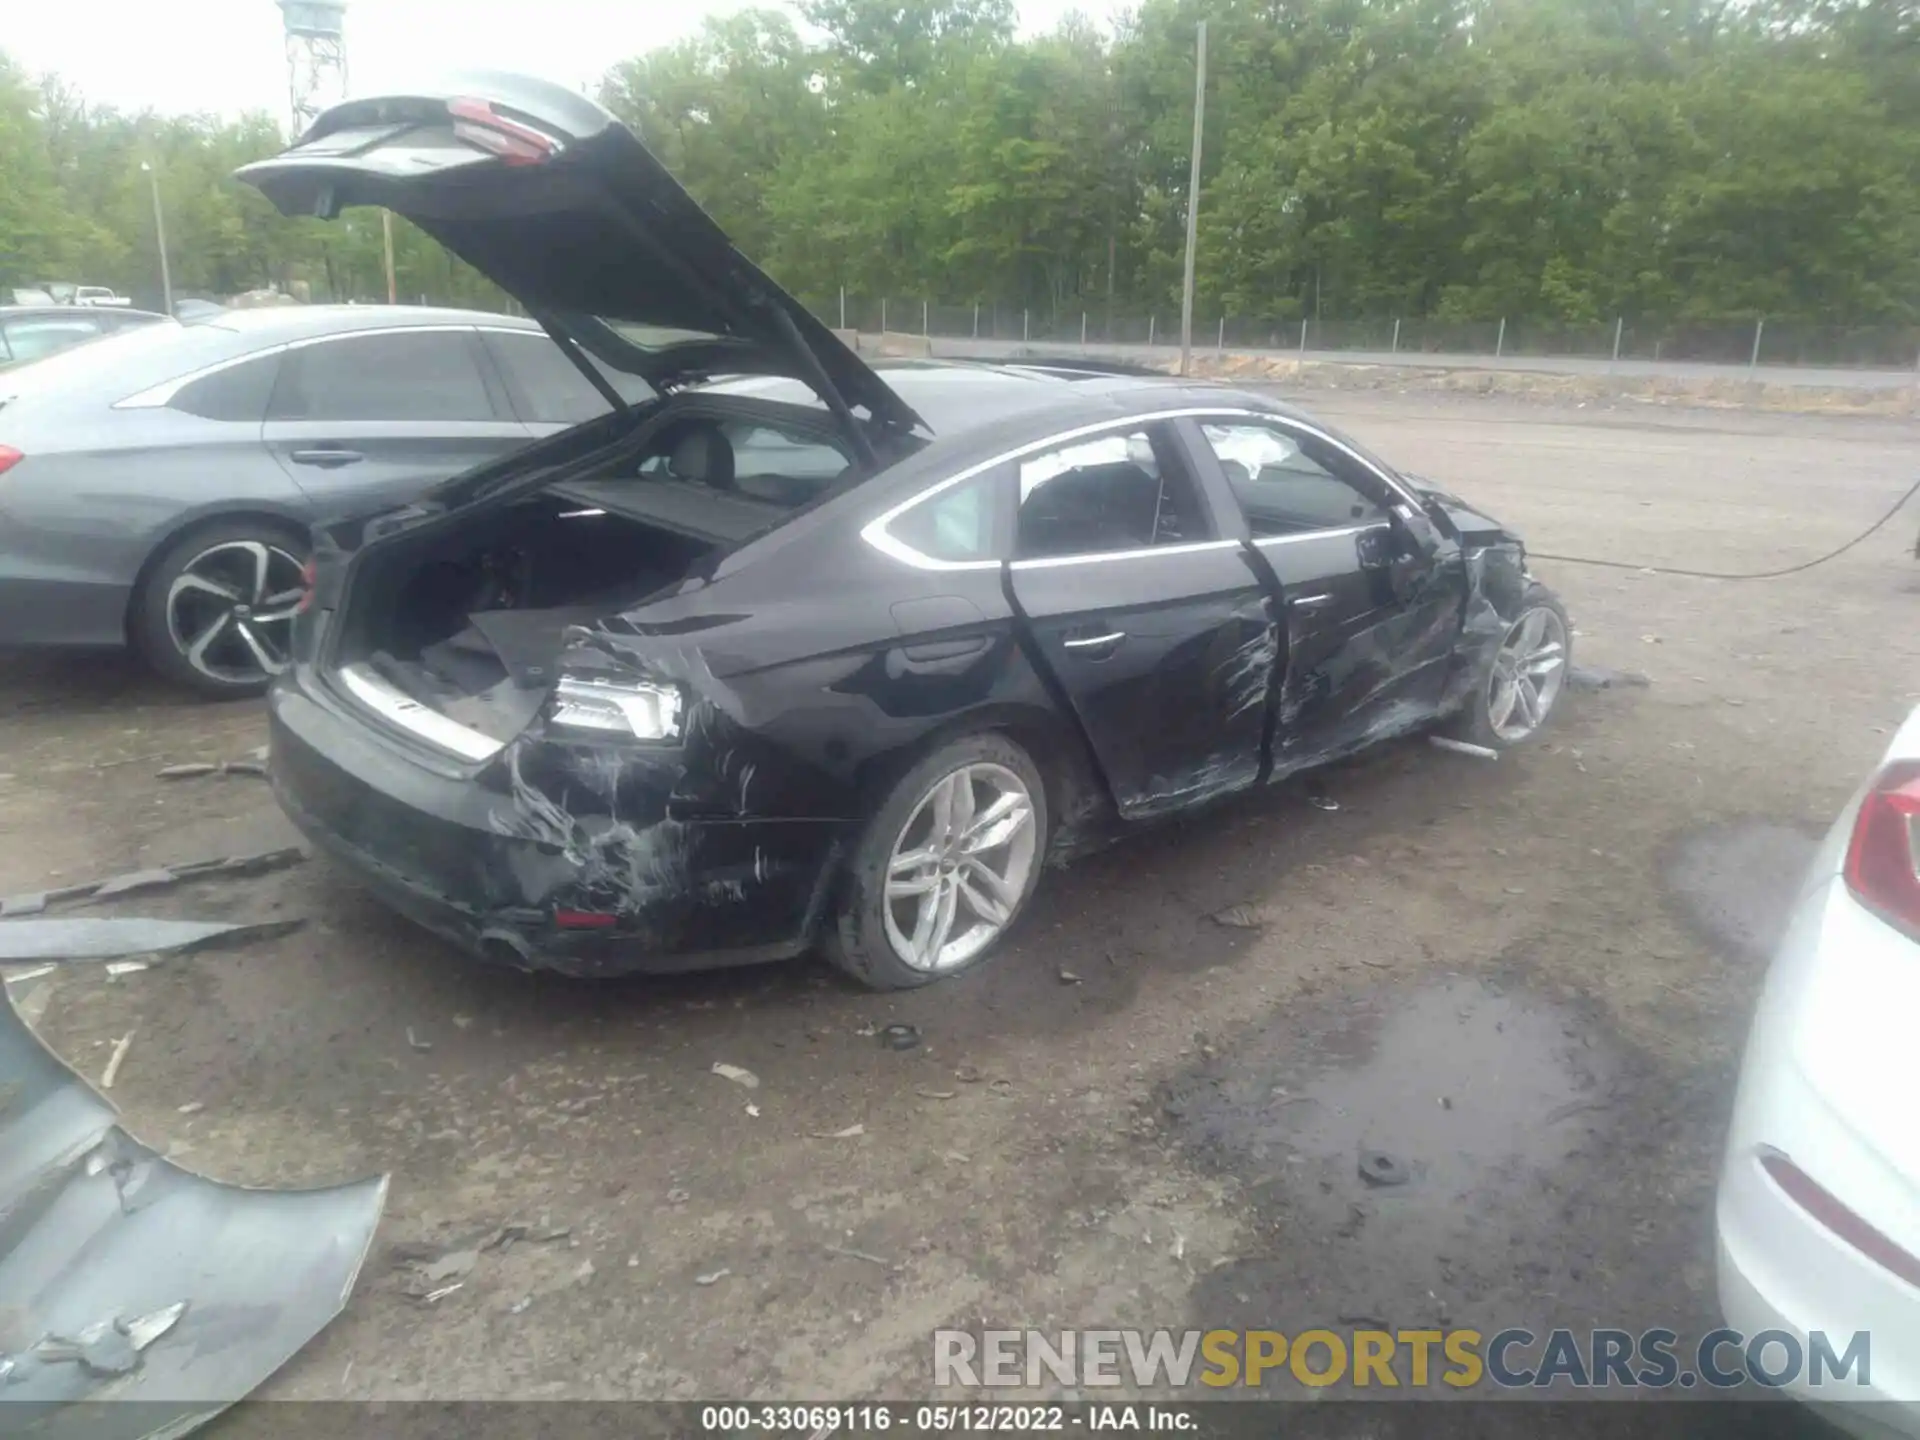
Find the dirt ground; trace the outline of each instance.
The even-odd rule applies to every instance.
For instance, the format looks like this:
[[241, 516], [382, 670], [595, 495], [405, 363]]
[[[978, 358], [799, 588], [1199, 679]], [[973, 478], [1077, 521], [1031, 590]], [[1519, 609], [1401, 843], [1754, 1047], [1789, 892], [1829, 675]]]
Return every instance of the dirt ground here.
[[[96, 1083], [118, 1038], [134, 1033], [111, 1095], [134, 1133], [221, 1179], [288, 1185], [393, 1173], [383, 1231], [346, 1313], [262, 1392], [276, 1398], [848, 1398], [925, 1395], [936, 1326], [1443, 1325], [1711, 1325], [1710, 1189], [1742, 1033], [1781, 890], [1920, 692], [1918, 509], [1831, 565], [1781, 581], [1729, 584], [1536, 561], [1573, 610], [1580, 661], [1646, 674], [1650, 686], [1570, 694], [1550, 734], [1530, 752], [1491, 764], [1408, 742], [1286, 790], [1242, 798], [1052, 874], [1013, 944], [986, 970], [909, 996], [867, 995], [815, 964], [588, 986], [481, 969], [384, 912], [320, 859], [260, 880], [204, 882], [120, 913], [306, 919], [290, 937], [119, 977], [80, 964], [11, 990], [51, 1043]], [[1315, 411], [1520, 528], [1536, 551], [1712, 569], [1769, 568], [1826, 551], [1868, 524], [1915, 478], [1920, 425], [1886, 420], [1543, 406], [1452, 395], [1316, 394]], [[291, 839], [260, 780], [154, 778], [168, 763], [242, 757], [265, 740], [257, 707], [196, 705], [113, 658], [5, 657], [0, 673], [0, 895]], [[512, 1221], [569, 1234], [482, 1256], [459, 1289], [430, 1307], [407, 1295], [406, 1255], [456, 1248]], [[1389, 1150], [1413, 1167], [1414, 1184], [1369, 1192], [1354, 1170], [1360, 1147]], [[870, 1032], [896, 1020], [920, 1027], [921, 1046], [894, 1052]], [[718, 1061], [756, 1073], [751, 1092], [709, 1071]], [[1252, 906], [1253, 929], [1212, 917]]]

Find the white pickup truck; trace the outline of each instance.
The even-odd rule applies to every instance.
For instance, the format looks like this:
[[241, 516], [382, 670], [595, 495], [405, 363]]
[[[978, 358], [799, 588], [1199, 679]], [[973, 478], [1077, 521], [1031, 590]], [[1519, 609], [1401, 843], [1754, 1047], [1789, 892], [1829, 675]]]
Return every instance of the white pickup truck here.
[[96, 307], [130, 307], [130, 298], [119, 295], [108, 287], [88, 286], [76, 286], [72, 303], [77, 306]]

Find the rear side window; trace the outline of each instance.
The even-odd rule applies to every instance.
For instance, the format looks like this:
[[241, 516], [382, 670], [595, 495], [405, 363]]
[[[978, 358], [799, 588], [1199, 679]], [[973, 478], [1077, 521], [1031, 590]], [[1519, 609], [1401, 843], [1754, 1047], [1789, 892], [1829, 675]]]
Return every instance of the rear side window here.
[[[488, 331], [482, 338], [498, 364], [521, 420], [531, 423], [575, 424], [601, 416], [610, 408], [605, 400], [550, 338], [543, 334], [514, 334]], [[624, 399], [636, 403], [653, 397], [652, 389], [637, 377], [607, 371], [604, 367], [597, 367]]]
[[192, 382], [182, 388], [170, 402], [170, 408], [214, 420], [258, 423], [265, 415], [281, 362], [281, 355], [275, 354], [229, 366]]
[[1003, 468], [997, 468], [952, 486], [903, 512], [886, 529], [896, 541], [931, 559], [953, 562], [989, 560], [996, 557], [1006, 490]]
[[471, 332], [459, 330], [367, 334], [329, 340], [288, 350], [283, 357], [268, 416], [275, 420], [337, 422], [368, 421], [460, 422], [498, 420], [476, 360]]
[[1020, 507], [1017, 518], [1017, 559], [1054, 558], [1125, 551], [1211, 539], [1212, 534], [1195, 485], [1172, 437], [1160, 426], [1096, 437], [1024, 459], [1019, 466]]

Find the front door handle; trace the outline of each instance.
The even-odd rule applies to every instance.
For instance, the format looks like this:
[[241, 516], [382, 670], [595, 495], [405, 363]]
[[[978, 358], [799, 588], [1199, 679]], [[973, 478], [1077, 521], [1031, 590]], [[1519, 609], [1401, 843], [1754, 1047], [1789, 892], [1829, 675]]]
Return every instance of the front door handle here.
[[1095, 635], [1080, 635], [1067, 638], [1062, 642], [1065, 648], [1089, 659], [1102, 659], [1113, 653], [1126, 637], [1126, 632], [1117, 630]]
[[1311, 610], [1324, 608], [1334, 603], [1336, 597], [1330, 593], [1321, 593], [1291, 598], [1290, 606], [1304, 610]]
[[338, 448], [315, 448], [292, 451], [291, 458], [294, 463], [325, 468], [337, 468], [359, 462], [364, 458], [360, 452]]

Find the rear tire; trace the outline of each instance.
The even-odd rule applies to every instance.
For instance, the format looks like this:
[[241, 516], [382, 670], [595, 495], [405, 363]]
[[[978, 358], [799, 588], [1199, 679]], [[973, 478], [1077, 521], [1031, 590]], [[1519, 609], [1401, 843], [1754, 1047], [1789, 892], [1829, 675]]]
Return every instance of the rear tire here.
[[1441, 727], [1443, 734], [1498, 751], [1529, 743], [1546, 726], [1563, 691], [1570, 663], [1572, 627], [1562, 602], [1544, 584], [1529, 582], [1518, 614], [1508, 625], [1498, 650], [1480, 675], [1466, 704]]
[[287, 663], [293, 615], [302, 593], [301, 571], [310, 549], [307, 536], [292, 526], [264, 519], [234, 518], [198, 526], [171, 542], [155, 561], [136, 598], [129, 634], [136, 651], [164, 677], [213, 698], [232, 699], [260, 695]]
[[1050, 824], [1045, 783], [1025, 750], [998, 732], [982, 732], [947, 743], [914, 765], [895, 785], [867, 825], [850, 864], [843, 897], [822, 947], [833, 963], [864, 985], [880, 990], [912, 989], [972, 967], [987, 958], [1017, 921], [1038, 885]]

